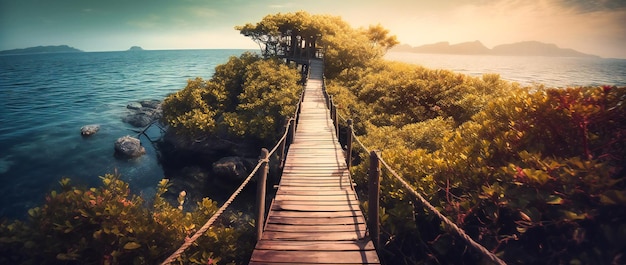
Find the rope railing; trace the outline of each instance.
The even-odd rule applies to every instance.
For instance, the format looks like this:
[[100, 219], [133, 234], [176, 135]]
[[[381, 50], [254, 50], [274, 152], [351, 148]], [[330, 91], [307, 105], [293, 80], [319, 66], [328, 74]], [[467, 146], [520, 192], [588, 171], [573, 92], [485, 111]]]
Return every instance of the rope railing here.
[[[351, 165], [352, 141], [358, 143], [359, 147], [370, 154], [370, 163], [378, 163], [374, 161], [380, 161], [393, 176], [430, 211], [436, 215], [441, 221], [469, 245], [491, 261], [498, 265], [506, 264], [504, 261], [475, 241], [453, 222], [440, 212], [409, 184], [385, 161], [382, 158], [378, 152], [370, 151], [361, 141], [354, 132], [353, 127], [353, 120], [345, 118], [336, 111], [337, 107], [333, 101], [333, 97], [327, 93], [324, 81], [323, 88], [323, 92], [327, 100], [328, 108], [331, 109], [331, 117], [338, 127], [338, 122], [337, 117], [348, 124], [348, 142], [347, 159], [348, 165]], [[379, 234], [378, 221], [378, 200], [373, 203], [370, 198], [369, 209], [369, 219], [376, 219], [376, 221], [370, 220], [369, 230], [375, 245], [378, 249]], [[375, 189], [375, 197], [379, 198], [379, 184], [380, 165], [370, 165], [369, 173], [371, 178], [369, 182], [370, 189]], [[371, 190], [369, 195], [373, 194]]]
[[[403, 186], [407, 190], [421, 202], [427, 209], [433, 213], [448, 227], [472, 247], [493, 262], [500, 265], [507, 264], [494, 254], [475, 241], [453, 222], [440, 212], [407, 182], [382, 158], [378, 152], [371, 151], [361, 142], [352, 129], [352, 120], [348, 120], [349, 126], [348, 133], [352, 135], [351, 139], [358, 143], [359, 147], [366, 151], [371, 156], [375, 156], [375, 160], [378, 160]], [[376, 192], [379, 192], [378, 183], [371, 183], [373, 182], [377, 182], [379, 176], [374, 176], [375, 180], [370, 180], [370, 187], [376, 189]], [[369, 174], [373, 174], [380, 167], [370, 165], [370, 170]], [[374, 209], [375, 214], [370, 215], [370, 219], [374, 218], [378, 219], [378, 209]], [[374, 206], [373, 208], [378, 208], [378, 206]], [[372, 163], [372, 159], [370, 159], [370, 163]], [[371, 208], [369, 212], [373, 212]], [[375, 226], [378, 226], [377, 221]], [[378, 234], [373, 237], [378, 237]], [[349, 156], [348, 159], [352, 159]], [[371, 202], [369, 205], [373, 205]]]
[[[263, 223], [265, 207], [265, 198], [266, 180], [268, 171], [267, 166], [272, 155], [280, 148], [281, 152], [278, 158], [280, 167], [282, 168], [285, 155], [285, 149], [287, 145], [287, 140], [292, 143], [295, 132], [296, 125], [300, 112], [305, 90], [303, 88], [294, 113], [294, 117], [288, 120], [283, 135], [269, 152], [263, 147], [259, 161], [251, 172], [238, 188], [229, 198], [211, 217], [199, 230], [195, 232], [193, 236], [186, 238], [184, 243], [166, 259], [160, 265], [170, 264], [180, 257], [197, 239], [203, 235], [224, 212], [242, 191], [261, 168], [264, 172], [259, 175], [257, 191], [257, 206], [257, 240], [259, 240], [263, 231]], [[291, 134], [290, 140], [287, 138]]]
[[391, 174], [410, 192], [425, 206], [432, 212], [454, 232], [463, 239], [471, 246], [494, 263], [502, 265], [506, 263], [494, 254], [478, 243], [473, 240], [470, 236], [466, 234], [464, 230], [458, 227], [455, 223], [450, 220], [440, 212], [431, 204], [418, 192], [391, 168], [383, 158], [376, 154], [376, 155], [380, 161]]
[[170, 264], [178, 258], [190, 246], [201, 236], [202, 236], [230, 205], [248, 183], [258, 170], [264, 163], [268, 161], [267, 158], [259, 161], [259, 162], [254, 169], [242, 183], [239, 187], [208, 221], [190, 238], [186, 238], [184, 243], [173, 253], [164, 261], [160, 264], [163, 265]]

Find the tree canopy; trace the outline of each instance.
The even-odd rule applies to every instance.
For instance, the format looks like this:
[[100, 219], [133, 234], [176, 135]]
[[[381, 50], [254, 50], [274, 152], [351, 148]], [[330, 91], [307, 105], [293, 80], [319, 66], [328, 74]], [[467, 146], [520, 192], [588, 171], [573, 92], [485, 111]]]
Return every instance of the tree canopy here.
[[294, 46], [293, 41], [299, 38], [305, 41], [315, 40], [317, 46], [322, 48], [325, 59], [325, 75], [330, 78], [339, 75], [342, 71], [365, 66], [370, 60], [382, 57], [387, 50], [398, 44], [396, 37], [389, 35], [389, 31], [380, 25], [371, 26], [367, 29], [355, 29], [339, 17], [327, 15], [314, 15], [301, 11], [299, 12], [282, 14], [282, 13], [268, 15], [255, 24], [250, 23], [235, 27], [243, 35], [249, 37], [259, 45], [264, 56], [284, 56], [286, 47]]
[[167, 97], [163, 102], [164, 120], [177, 132], [193, 137], [211, 135], [226, 139], [248, 137], [252, 137], [269, 141], [284, 124], [284, 119], [295, 111], [295, 105], [298, 100], [301, 87], [298, 83], [300, 76], [296, 70], [276, 60], [265, 60], [252, 53], [245, 53], [238, 57], [231, 57], [227, 63], [216, 67], [215, 75], [209, 80], [198, 78], [189, 80], [187, 86], [180, 91]]

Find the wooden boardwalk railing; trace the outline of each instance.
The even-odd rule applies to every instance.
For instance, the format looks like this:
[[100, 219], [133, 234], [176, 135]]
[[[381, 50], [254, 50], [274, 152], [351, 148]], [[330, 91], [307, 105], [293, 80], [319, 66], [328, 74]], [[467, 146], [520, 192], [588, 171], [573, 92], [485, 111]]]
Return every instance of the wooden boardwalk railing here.
[[322, 91], [323, 74], [323, 65], [321, 61], [315, 60], [310, 63], [310, 75], [305, 88], [299, 121], [293, 142], [290, 147], [286, 158], [282, 176], [276, 196], [271, 205], [261, 238], [257, 243], [249, 264], [380, 264], [379, 258], [372, 242], [366, 234], [366, 222], [359, 206], [359, 202], [354, 192], [343, 152], [335, 133], [335, 129]]

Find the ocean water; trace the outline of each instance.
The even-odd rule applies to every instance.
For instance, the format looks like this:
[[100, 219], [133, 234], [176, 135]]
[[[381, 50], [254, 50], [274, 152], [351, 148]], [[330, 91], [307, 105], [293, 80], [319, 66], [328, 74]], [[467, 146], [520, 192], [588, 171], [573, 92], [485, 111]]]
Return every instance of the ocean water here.
[[[122, 174], [122, 179], [130, 182], [132, 190], [138, 193], [153, 194], [158, 181], [165, 176], [158, 162], [154, 148], [144, 135], [140, 139], [148, 154], [133, 160], [120, 160], [115, 158], [113, 146], [116, 139], [125, 135], [137, 135], [132, 129], [137, 129], [121, 121], [128, 112], [126, 107], [130, 102], [147, 99], [163, 99], [166, 95], [184, 88], [188, 79], [197, 77], [210, 78], [216, 65], [226, 62], [230, 56], [238, 56], [246, 50], [171, 50], [173, 51], [101, 52], [0, 56], [0, 217], [23, 218], [27, 209], [41, 205], [48, 191], [58, 187], [58, 181], [63, 177], [70, 177], [74, 184], [94, 186], [101, 183], [98, 177], [116, 170]], [[100, 124], [100, 132], [84, 139], [80, 134], [80, 128], [88, 124]], [[157, 127], [147, 133], [153, 137], [158, 137], [160, 133]]]
[[404, 52], [390, 52], [386, 54], [386, 59], [411, 63], [421, 65], [428, 68], [446, 69], [473, 76], [480, 76], [486, 73], [499, 73], [502, 79], [518, 83], [525, 86], [531, 86], [537, 84], [542, 84], [548, 87], [564, 87], [609, 85], [626, 86], [626, 59], [585, 58], [567, 57], [516, 56], [461, 55], [408, 53]]
[[[135, 134], [132, 127], [121, 120], [128, 113], [126, 106], [131, 102], [147, 99], [163, 99], [167, 94], [183, 89], [188, 79], [197, 77], [210, 78], [216, 66], [227, 61], [230, 56], [238, 56], [246, 50], [179, 50], [172, 51], [108, 52], [0, 56], [0, 217], [23, 218], [28, 208], [39, 206], [51, 189], [58, 187], [58, 181], [63, 177], [70, 177], [73, 183], [92, 186], [100, 184], [99, 176], [116, 171], [122, 173], [122, 179], [129, 181], [134, 192], [148, 195], [153, 194], [157, 182], [165, 177], [156, 157], [155, 149], [145, 137], [140, 138], [148, 154], [133, 160], [118, 160], [113, 155], [113, 143], [118, 137]], [[467, 74], [500, 73], [502, 78], [526, 84], [541, 83], [558, 87], [573, 85], [626, 85], [626, 60], [567, 58], [430, 55], [389, 53], [386, 58], [420, 64], [430, 68], [444, 68]], [[96, 135], [84, 139], [80, 134], [80, 127], [89, 124], [98, 124], [102, 127]], [[156, 136], [160, 133], [155, 127], [148, 134]]]

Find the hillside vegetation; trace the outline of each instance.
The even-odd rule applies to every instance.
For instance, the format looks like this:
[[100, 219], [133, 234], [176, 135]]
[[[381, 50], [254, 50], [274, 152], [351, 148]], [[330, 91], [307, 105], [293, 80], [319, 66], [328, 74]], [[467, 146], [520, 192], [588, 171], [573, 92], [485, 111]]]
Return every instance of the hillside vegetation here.
[[[555, 89], [540, 87], [522, 87], [502, 80], [495, 74], [471, 77], [444, 70], [431, 70], [417, 66], [385, 61], [373, 61], [368, 66], [349, 73], [345, 72], [328, 83], [328, 91], [333, 94], [343, 116], [356, 119], [355, 130], [368, 148], [382, 151], [382, 157], [418, 191], [473, 238], [511, 264], [618, 264], [624, 262], [626, 230], [626, 185], [624, 181], [626, 144], [626, 89], [608, 86], [598, 87]], [[393, 264], [455, 264], [480, 262], [482, 258], [457, 237], [446, 230], [435, 216], [428, 212], [394, 180], [386, 176], [381, 184], [382, 221], [385, 241], [384, 258]], [[365, 187], [367, 162], [352, 170], [359, 186]], [[359, 149], [363, 161], [369, 161]]]

